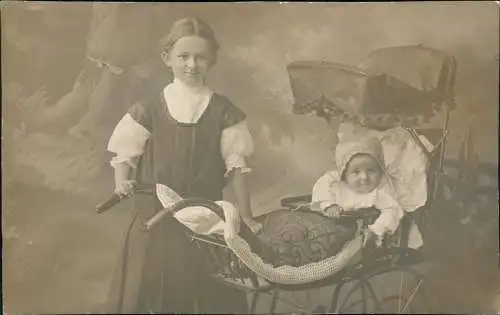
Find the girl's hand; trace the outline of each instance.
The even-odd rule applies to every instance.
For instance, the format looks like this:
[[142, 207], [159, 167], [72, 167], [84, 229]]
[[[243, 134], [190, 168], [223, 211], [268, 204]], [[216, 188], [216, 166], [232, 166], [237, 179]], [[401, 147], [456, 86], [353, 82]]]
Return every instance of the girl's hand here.
[[326, 216], [335, 218], [339, 218], [343, 211], [344, 211], [343, 208], [337, 205], [334, 204], [324, 209], [323, 211]]
[[368, 228], [365, 232], [365, 239], [363, 244], [364, 248], [365, 246], [372, 247], [381, 247], [383, 242], [383, 236], [379, 236], [369, 229]]
[[128, 197], [132, 195], [136, 184], [136, 180], [124, 180], [117, 183], [116, 183], [114, 192], [119, 195], [123, 197]]
[[378, 238], [376, 234], [372, 231], [370, 229], [366, 229], [368, 230], [365, 230], [364, 238], [363, 247], [373, 247], [376, 245], [376, 241]]
[[263, 224], [256, 221], [252, 218], [243, 218], [243, 220], [245, 223], [255, 235], [261, 232], [263, 228]]

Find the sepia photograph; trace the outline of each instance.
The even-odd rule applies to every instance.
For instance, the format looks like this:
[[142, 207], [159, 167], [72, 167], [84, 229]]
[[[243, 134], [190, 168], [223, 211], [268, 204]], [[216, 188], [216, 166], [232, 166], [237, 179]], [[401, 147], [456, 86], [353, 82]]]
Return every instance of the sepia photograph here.
[[115, 2], [1, 1], [2, 134], [2, 282], [4, 314], [324, 314], [500, 314], [500, 272], [498, 187], [499, 43], [499, 3], [494, 1], [360, 2]]

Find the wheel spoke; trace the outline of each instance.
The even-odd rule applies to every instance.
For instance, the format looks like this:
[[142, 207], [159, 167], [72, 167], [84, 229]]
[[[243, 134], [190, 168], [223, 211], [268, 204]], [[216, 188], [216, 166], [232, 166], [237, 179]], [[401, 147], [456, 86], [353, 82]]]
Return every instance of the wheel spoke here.
[[[352, 312], [357, 312], [380, 313], [411, 313], [420, 310], [425, 310], [427, 307], [424, 289], [425, 285], [425, 277], [417, 271], [411, 268], [403, 268], [393, 267], [362, 278], [355, 280], [351, 287], [347, 290], [345, 297], [337, 310], [341, 313]], [[387, 281], [393, 283], [392, 294], [383, 290], [379, 293], [375, 288], [378, 284], [377, 278], [384, 275], [388, 275]], [[378, 280], [386, 282], [385, 277]]]
[[408, 299], [407, 303], [405, 305], [404, 309], [402, 310], [402, 314], [405, 311], [413, 300], [420, 288], [424, 281], [423, 279], [420, 279], [417, 284], [415, 289], [412, 293]]
[[383, 312], [383, 309], [382, 309], [379, 301], [369, 281], [366, 281], [366, 284], [369, 291], [374, 301], [375, 306], [375, 310], [378, 311]]
[[[403, 286], [404, 272], [402, 271], [400, 271], [400, 297], [403, 293]], [[398, 312], [401, 313], [401, 299], [398, 299]]]

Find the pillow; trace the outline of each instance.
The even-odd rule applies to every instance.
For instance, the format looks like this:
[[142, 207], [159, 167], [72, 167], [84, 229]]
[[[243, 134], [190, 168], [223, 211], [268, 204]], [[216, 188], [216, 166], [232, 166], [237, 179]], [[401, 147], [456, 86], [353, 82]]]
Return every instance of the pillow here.
[[346, 243], [355, 237], [356, 226], [352, 221], [340, 220], [327, 217], [315, 212], [309, 211], [300, 211], [278, 210], [262, 216], [260, 219], [263, 224], [263, 231], [256, 236], [274, 253], [266, 256], [273, 260], [268, 262], [276, 266], [288, 265], [298, 267], [309, 263], [318, 262], [324, 259], [335, 255], [340, 252]]

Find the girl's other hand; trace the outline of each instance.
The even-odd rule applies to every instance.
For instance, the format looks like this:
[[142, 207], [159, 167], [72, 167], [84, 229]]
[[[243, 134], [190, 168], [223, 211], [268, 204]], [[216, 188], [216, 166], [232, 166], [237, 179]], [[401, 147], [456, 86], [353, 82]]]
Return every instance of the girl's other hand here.
[[365, 238], [363, 246], [371, 248], [369, 247], [377, 248], [382, 247], [384, 239], [384, 238], [383, 234], [382, 236], [378, 235], [369, 228], [365, 231]]
[[344, 211], [342, 207], [339, 206], [334, 204], [324, 209], [324, 211], [323, 211], [326, 216], [335, 218], [339, 218], [343, 211]]
[[258, 222], [251, 218], [243, 218], [243, 220], [245, 223], [255, 235], [261, 232], [263, 228], [263, 224]]
[[114, 192], [119, 195], [123, 197], [128, 197], [132, 195], [136, 184], [136, 180], [125, 180], [117, 183]]
[[370, 229], [366, 229], [368, 230], [365, 230], [365, 235], [364, 240], [363, 247], [367, 247], [371, 248], [376, 246], [376, 242], [378, 238], [376, 234], [372, 231]]

